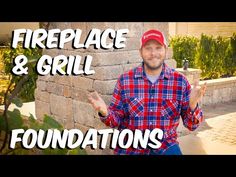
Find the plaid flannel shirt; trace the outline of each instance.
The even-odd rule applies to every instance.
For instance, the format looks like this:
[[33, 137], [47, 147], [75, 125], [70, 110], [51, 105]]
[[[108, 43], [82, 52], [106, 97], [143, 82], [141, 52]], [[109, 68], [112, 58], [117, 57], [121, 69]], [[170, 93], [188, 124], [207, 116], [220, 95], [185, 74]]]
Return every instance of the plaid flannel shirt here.
[[[177, 143], [178, 145], [177, 136], [177, 128], [179, 124], [180, 116], [181, 116], [185, 127], [192, 131], [196, 129], [203, 120], [203, 114], [198, 104], [194, 110], [191, 110], [189, 106], [189, 99], [191, 90], [191, 86], [185, 77], [180, 73], [170, 68], [164, 63], [162, 68], [163, 68], [158, 80], [154, 83], [151, 83], [147, 78], [142, 64], [139, 66], [121, 75], [118, 80], [115, 87], [111, 103], [108, 109], [108, 116], [104, 117], [100, 117], [101, 121], [113, 128], [118, 128], [119, 130], [126, 129], [134, 130], [139, 129], [141, 130], [159, 128], [163, 130], [164, 134], [161, 147], [154, 150], [161, 154], [171, 146]], [[115, 154], [150, 154], [151, 149], [145, 149], [139, 148], [135, 149], [131, 147], [126, 149], [123, 149], [117, 146], [115, 150]]]

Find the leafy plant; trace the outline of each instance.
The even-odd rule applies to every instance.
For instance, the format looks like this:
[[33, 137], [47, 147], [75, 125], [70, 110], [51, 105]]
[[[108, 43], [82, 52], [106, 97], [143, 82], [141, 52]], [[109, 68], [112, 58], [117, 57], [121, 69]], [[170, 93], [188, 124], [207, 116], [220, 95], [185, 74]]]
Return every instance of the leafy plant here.
[[17, 84], [20, 81], [21, 77], [22, 76], [17, 76], [13, 74], [12, 73], [11, 71], [14, 66], [14, 64], [13, 60], [19, 55], [25, 55], [28, 59], [28, 63], [26, 66], [32, 65], [30, 66], [33, 66], [28, 69], [33, 71], [28, 71], [29, 75], [28, 73], [29, 76], [27, 80], [22, 87], [19, 94], [19, 98], [20, 98], [25, 102], [33, 101], [34, 99], [34, 91], [36, 87], [37, 74], [35, 71], [36, 60], [40, 58], [42, 54], [42, 50], [38, 48], [31, 49], [27, 48], [25, 49], [20, 45], [16, 48], [10, 48], [10, 44], [9, 47], [5, 48], [3, 51], [3, 56], [5, 67], [5, 73], [11, 76], [12, 77], [13, 85]]
[[214, 78], [212, 79], [218, 78], [223, 75], [225, 74], [224, 67], [225, 61], [227, 61], [227, 52], [229, 44], [229, 40], [226, 39], [220, 36], [216, 38], [202, 34], [201, 37], [199, 47], [199, 52], [197, 56], [198, 65], [202, 71], [201, 75], [203, 79], [206, 78]]
[[170, 44], [173, 50], [173, 57], [177, 62], [177, 67], [181, 68], [183, 65], [182, 61], [185, 59], [187, 59], [189, 62], [189, 67], [194, 67], [195, 65], [195, 58], [197, 51], [198, 39], [194, 37], [184, 36], [183, 37], [179, 36], [175, 36], [170, 39]]
[[236, 34], [234, 33], [230, 38], [219, 36], [215, 37], [203, 34], [202, 34], [200, 39], [193, 37], [185, 36], [181, 37], [181, 36], [172, 37], [170, 41], [171, 46], [173, 49], [173, 57], [177, 62], [177, 67], [182, 67], [182, 60], [185, 58], [189, 60], [189, 67], [202, 69], [201, 79], [215, 79], [220, 77], [231, 76], [236, 75]]
[[224, 65], [225, 75], [235, 75], [236, 77], [236, 33], [235, 33], [230, 37], [229, 41], [230, 40], [226, 55], [227, 55], [227, 57], [224, 61]]
[[[6, 128], [6, 124], [5, 120], [1, 114], [0, 117], [0, 131], [4, 132], [9, 134], [12, 130], [17, 129], [21, 129], [21, 128], [25, 130], [29, 129], [33, 129], [37, 131], [40, 130], [57, 129], [61, 131], [63, 130], [63, 126], [59, 123], [52, 117], [47, 115], [44, 116], [43, 122], [41, 122], [37, 121], [31, 114], [29, 117], [23, 117], [18, 109], [14, 109], [13, 111], [7, 111], [8, 119], [9, 128], [8, 126], [8, 132], [5, 132]], [[16, 155], [23, 154], [54, 154], [58, 155], [75, 154], [86, 154], [85, 150], [80, 149], [79, 147], [71, 150], [72, 149], [59, 149], [61, 148], [52, 149], [48, 148], [43, 150], [36, 147], [33, 148], [29, 150], [23, 148], [21, 144], [17, 142], [16, 147], [17, 148], [11, 149], [7, 146], [6, 145], [2, 151], [2, 154], [18, 154]]]

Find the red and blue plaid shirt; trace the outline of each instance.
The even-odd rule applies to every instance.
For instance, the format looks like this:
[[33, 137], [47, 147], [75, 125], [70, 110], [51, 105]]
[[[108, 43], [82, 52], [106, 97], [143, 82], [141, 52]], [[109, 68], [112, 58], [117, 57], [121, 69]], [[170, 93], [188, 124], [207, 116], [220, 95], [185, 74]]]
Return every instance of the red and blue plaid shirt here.
[[[198, 104], [194, 111], [189, 108], [189, 99], [191, 90], [191, 86], [185, 77], [180, 73], [170, 68], [164, 63], [162, 68], [163, 68], [158, 80], [154, 83], [151, 83], [148, 79], [144, 71], [143, 64], [135, 68], [120, 76], [115, 87], [111, 103], [108, 109], [109, 114], [105, 117], [100, 117], [103, 122], [108, 126], [120, 129], [118, 130], [127, 129], [133, 130], [137, 129], [141, 130], [158, 128], [162, 129], [164, 134], [161, 147], [155, 150], [160, 154], [166, 150], [171, 146], [177, 143], [177, 128], [179, 124], [179, 120], [181, 115], [185, 127], [192, 131], [196, 129], [203, 120], [203, 114]], [[139, 148], [135, 149], [131, 147], [126, 149], [124, 149], [117, 147], [115, 150], [115, 154], [150, 154], [151, 149], [145, 149]]]

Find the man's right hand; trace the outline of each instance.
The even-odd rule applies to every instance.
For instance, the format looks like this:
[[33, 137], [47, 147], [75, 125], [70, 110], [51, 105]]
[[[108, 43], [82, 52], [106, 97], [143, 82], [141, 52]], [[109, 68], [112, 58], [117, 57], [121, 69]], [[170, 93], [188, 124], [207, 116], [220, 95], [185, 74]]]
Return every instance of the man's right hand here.
[[90, 103], [91, 103], [95, 110], [96, 110], [103, 116], [107, 116], [108, 114], [108, 112], [106, 104], [103, 99], [99, 96], [99, 95], [95, 90], [95, 92], [88, 94], [88, 99]]

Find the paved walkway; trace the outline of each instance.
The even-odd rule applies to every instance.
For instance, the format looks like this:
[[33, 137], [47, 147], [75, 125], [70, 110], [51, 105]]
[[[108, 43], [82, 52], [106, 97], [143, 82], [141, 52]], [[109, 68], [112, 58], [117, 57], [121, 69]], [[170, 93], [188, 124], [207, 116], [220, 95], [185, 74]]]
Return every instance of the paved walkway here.
[[236, 102], [229, 102], [231, 103], [219, 104], [212, 106], [208, 106], [203, 108], [205, 115], [205, 120], [202, 124], [196, 131], [192, 132], [187, 131], [180, 127], [179, 132], [180, 137], [179, 138], [180, 145], [184, 154], [236, 154]]

